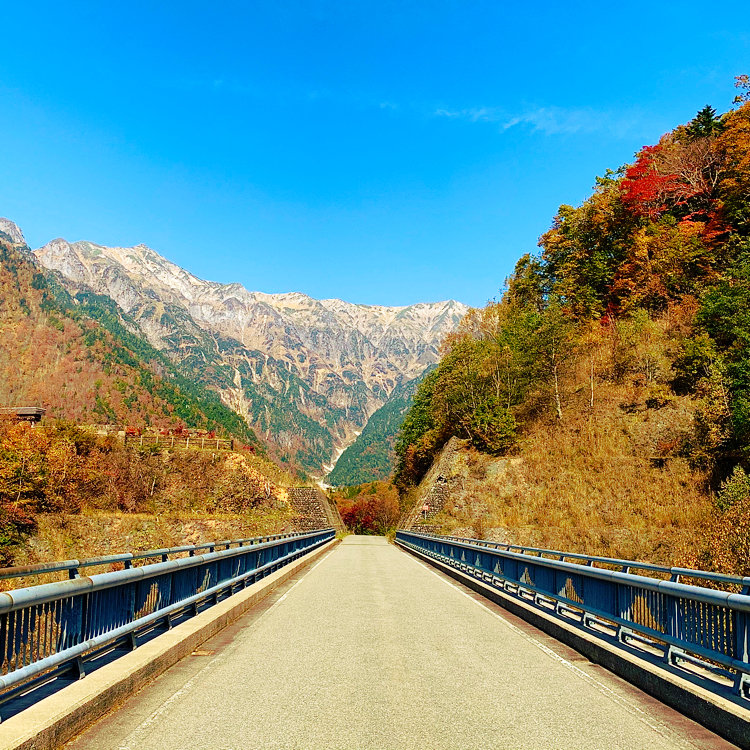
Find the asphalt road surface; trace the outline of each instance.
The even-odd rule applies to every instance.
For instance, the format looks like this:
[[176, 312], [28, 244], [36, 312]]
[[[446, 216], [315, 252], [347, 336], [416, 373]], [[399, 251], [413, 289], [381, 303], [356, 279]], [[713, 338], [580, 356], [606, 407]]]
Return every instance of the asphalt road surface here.
[[238, 621], [167, 672], [68, 746], [77, 749], [187, 750], [257, 748], [352, 748], [359, 749], [552, 748], [624, 750], [674, 748], [724, 749], [733, 747], [572, 651], [378, 537], [349, 537], [313, 566], [305, 570]]

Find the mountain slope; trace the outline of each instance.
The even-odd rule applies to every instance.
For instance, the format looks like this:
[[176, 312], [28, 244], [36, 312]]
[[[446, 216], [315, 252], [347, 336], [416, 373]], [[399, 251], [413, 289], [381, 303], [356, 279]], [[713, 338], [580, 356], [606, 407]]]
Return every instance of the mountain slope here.
[[331, 472], [326, 478], [326, 482], [333, 486], [358, 485], [379, 480], [385, 480], [392, 474], [395, 458], [394, 447], [397, 433], [412, 402], [413, 396], [422, 379], [420, 376], [395, 388], [386, 403], [371, 416], [362, 432], [350, 446], [344, 451]]
[[633, 556], [747, 576], [750, 569], [750, 78], [739, 76], [737, 106], [720, 116], [708, 104], [688, 123], [680, 125], [637, 153], [635, 162], [597, 178], [593, 192], [580, 206], [561, 205], [550, 229], [540, 238], [540, 255], [521, 257], [500, 301], [466, 315], [438, 367], [420, 385], [396, 443], [398, 486], [418, 509], [421, 498], [415, 488], [445, 444], [463, 437], [477, 449], [464, 454], [465, 478], [453, 508], [445, 504], [444, 530], [458, 523], [482, 536], [491, 525], [509, 540], [620, 557]]
[[180, 370], [217, 391], [223, 400], [276, 447], [276, 456], [315, 475], [364, 428], [370, 415], [384, 404], [395, 387], [416, 377], [437, 360], [439, 343], [445, 334], [453, 330], [467, 308], [453, 301], [404, 307], [361, 306], [337, 300], [316, 300], [299, 293], [273, 294], [250, 292], [238, 284], [222, 284], [201, 280], [144, 246], [113, 248], [86, 242], [69, 243], [58, 238], [34, 253], [45, 267], [59, 271], [70, 283], [111, 297], [138, 325], [153, 346], [165, 353]]
[[0, 403], [11, 405], [31, 403], [46, 407], [49, 416], [93, 423], [109, 423], [164, 427], [184, 422], [187, 426], [219, 431], [236, 436], [246, 442], [258, 442], [243, 419], [223, 404], [215, 393], [183, 377], [166, 357], [138, 335], [136, 326], [109, 298], [87, 293], [71, 296], [55, 276], [40, 267], [23, 242], [23, 235], [6, 220], [0, 227], [0, 325], [4, 334], [0, 339]]

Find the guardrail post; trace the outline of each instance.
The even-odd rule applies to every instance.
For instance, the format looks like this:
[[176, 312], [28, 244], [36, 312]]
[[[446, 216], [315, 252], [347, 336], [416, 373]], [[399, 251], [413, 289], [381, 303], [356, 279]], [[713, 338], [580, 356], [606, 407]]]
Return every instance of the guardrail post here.
[[[677, 597], [668, 596], [666, 604], [666, 613], [667, 617], [666, 630], [667, 634], [674, 638], [680, 638], [683, 630], [682, 623], [682, 612]], [[668, 664], [671, 664], [673, 647], [669, 645], [665, 650], [664, 659]]]
[[[735, 659], [747, 663], [750, 661], [750, 616], [745, 612], [735, 610], [733, 613], [733, 622], [735, 637]], [[744, 674], [738, 669], [734, 683], [735, 692], [741, 693]], [[743, 587], [742, 594], [746, 595], [750, 593], [750, 587]]]
[[82, 679], [86, 675], [85, 666], [82, 658], [79, 655], [72, 663], [72, 669], [78, 680]]

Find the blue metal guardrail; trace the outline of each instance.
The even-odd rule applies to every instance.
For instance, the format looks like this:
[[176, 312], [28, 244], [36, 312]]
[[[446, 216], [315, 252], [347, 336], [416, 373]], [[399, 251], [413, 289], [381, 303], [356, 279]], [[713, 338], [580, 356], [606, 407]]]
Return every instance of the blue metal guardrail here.
[[141, 562], [158, 558], [163, 562], [179, 555], [194, 556], [201, 551], [213, 552], [219, 549], [230, 549], [234, 544], [238, 547], [289, 538], [297, 535], [296, 532], [264, 536], [211, 542], [194, 545], [187, 545], [149, 550], [132, 553], [121, 553], [78, 560], [74, 559], [10, 567], [0, 569], [0, 580], [17, 579], [31, 579], [47, 574], [67, 572], [69, 579], [78, 578], [80, 569], [90, 567], [99, 567], [119, 565], [128, 569]]
[[[698, 580], [708, 583], [737, 588], [740, 593], [750, 593], [750, 578], [679, 567], [667, 567], [650, 563], [599, 556], [595, 556], [549, 549], [524, 546], [486, 540], [438, 535], [438, 538], [467, 543], [500, 550], [556, 559], [561, 561], [570, 560], [590, 566], [602, 565], [617, 568], [622, 572], [628, 573], [634, 570], [643, 570], [656, 576], [661, 575], [673, 581], [688, 579], [692, 582]], [[425, 536], [436, 536], [429, 534]]]
[[[730, 691], [745, 700], [750, 700], [750, 610], [749, 579], [677, 568], [667, 568], [629, 561], [575, 555], [536, 548], [536, 555], [496, 548], [492, 543], [397, 531], [396, 543], [441, 562], [586, 631], [621, 646], [636, 649], [646, 658], [690, 671], [691, 675], [716, 690]], [[743, 585], [742, 593], [736, 593], [632, 574], [624, 570], [641, 568], [718, 582]], [[539, 552], [586, 559], [587, 564], [572, 563], [540, 556]], [[594, 567], [594, 561], [622, 567], [619, 571]]]
[[[84, 562], [91, 565], [106, 562], [126, 562], [144, 556], [168, 556], [178, 551], [188, 552], [191, 556], [90, 576], [42, 584], [0, 593], [0, 706], [20, 694], [73, 670], [74, 678], [85, 675], [85, 664], [122, 645], [135, 649], [139, 638], [161, 627], [168, 630], [174, 620], [191, 616], [222, 600], [334, 538], [333, 528], [285, 536], [264, 541], [249, 539], [242, 546], [195, 555], [196, 550], [215, 547], [217, 543], [141, 553], [127, 557], [116, 555]], [[81, 566], [80, 561], [66, 561], [49, 570], [74, 570]], [[44, 566], [40, 564], [34, 572], [39, 573]]]

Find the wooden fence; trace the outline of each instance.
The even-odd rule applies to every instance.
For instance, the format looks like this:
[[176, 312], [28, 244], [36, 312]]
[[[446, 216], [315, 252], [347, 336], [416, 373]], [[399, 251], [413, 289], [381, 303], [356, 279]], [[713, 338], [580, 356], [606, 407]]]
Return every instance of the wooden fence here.
[[234, 451], [236, 442], [232, 439], [204, 437], [176, 436], [172, 435], [166, 436], [155, 434], [143, 434], [141, 435], [125, 435], [125, 445], [133, 445], [140, 446], [155, 445], [166, 448], [204, 449]]

